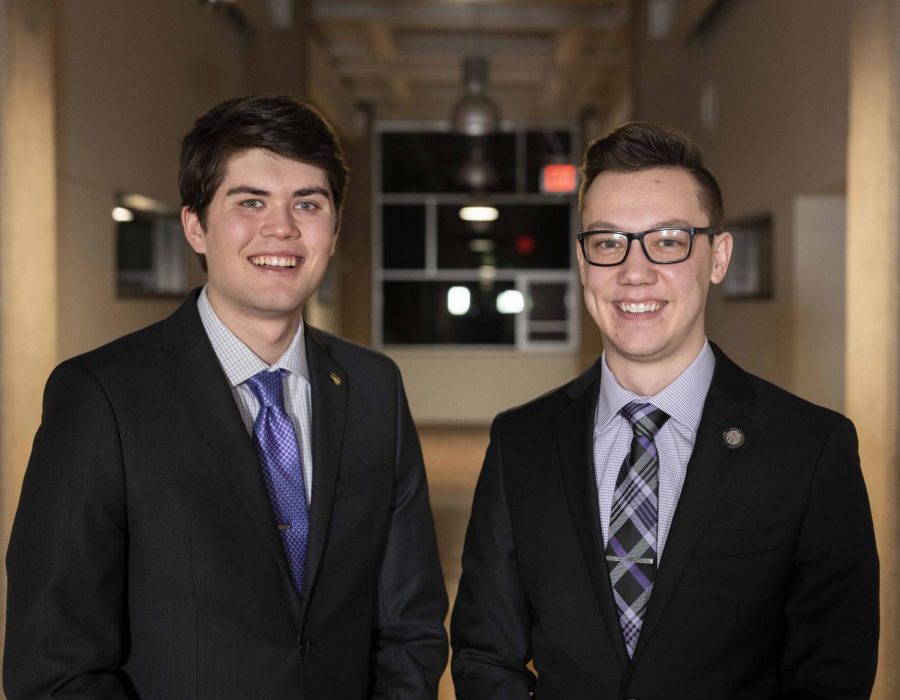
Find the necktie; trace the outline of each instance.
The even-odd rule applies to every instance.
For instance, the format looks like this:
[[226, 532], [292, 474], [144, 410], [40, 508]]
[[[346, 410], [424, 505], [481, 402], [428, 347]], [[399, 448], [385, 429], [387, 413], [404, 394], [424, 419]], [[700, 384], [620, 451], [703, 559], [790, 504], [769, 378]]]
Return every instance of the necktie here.
[[254, 425], [254, 440], [275, 520], [279, 529], [293, 581], [298, 594], [302, 594], [304, 569], [309, 529], [309, 518], [305, 485], [298, 442], [292, 421], [284, 409], [282, 378], [288, 371], [281, 369], [274, 371], [262, 371], [245, 381], [261, 403]]
[[657, 566], [658, 474], [659, 463], [654, 436], [670, 416], [648, 403], [631, 402], [620, 411], [630, 421], [633, 432], [630, 452], [624, 460], [618, 476], [611, 509], [606, 559], [623, 635], [629, 657], [633, 655], [640, 631], [643, 617], [652, 589]]

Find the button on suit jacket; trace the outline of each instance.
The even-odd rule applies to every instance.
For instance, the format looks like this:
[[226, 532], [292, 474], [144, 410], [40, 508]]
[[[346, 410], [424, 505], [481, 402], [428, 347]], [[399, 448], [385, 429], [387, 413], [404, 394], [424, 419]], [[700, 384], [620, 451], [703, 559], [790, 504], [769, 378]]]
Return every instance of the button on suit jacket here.
[[312, 387], [314, 471], [304, 597], [296, 595], [252, 443], [200, 320], [194, 293], [169, 319], [58, 366], [47, 383], [42, 421], [27, 470], [7, 558], [9, 587], [4, 683], [9, 700], [48, 698], [234, 699], [433, 698], [446, 660], [446, 640], [442, 625], [446, 602], [420, 450], [397, 369], [386, 357], [308, 327], [305, 340]]
[[[878, 565], [867, 497], [859, 465], [855, 431], [846, 417], [806, 402], [742, 371], [715, 346], [716, 367], [681, 493], [633, 658], [627, 657], [605, 562], [592, 458], [593, 421], [600, 380], [599, 364], [561, 389], [497, 417], [476, 494], [463, 557], [463, 573], [452, 621], [453, 673], [458, 700], [538, 698], [542, 700], [716, 700], [868, 699], [874, 678], [878, 630]], [[532, 659], [536, 678], [526, 664]]]

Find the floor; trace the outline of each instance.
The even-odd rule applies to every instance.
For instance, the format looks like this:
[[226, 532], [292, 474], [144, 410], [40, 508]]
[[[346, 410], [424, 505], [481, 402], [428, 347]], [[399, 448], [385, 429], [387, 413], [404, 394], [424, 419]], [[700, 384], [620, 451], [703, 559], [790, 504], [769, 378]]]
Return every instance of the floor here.
[[[469, 516], [473, 491], [488, 442], [488, 426], [468, 427], [450, 427], [422, 426], [419, 430], [428, 477], [430, 494], [444, 574], [451, 605], [454, 599], [461, 570], [461, 556], [465, 532]], [[455, 700], [448, 669], [441, 680], [439, 700]]]

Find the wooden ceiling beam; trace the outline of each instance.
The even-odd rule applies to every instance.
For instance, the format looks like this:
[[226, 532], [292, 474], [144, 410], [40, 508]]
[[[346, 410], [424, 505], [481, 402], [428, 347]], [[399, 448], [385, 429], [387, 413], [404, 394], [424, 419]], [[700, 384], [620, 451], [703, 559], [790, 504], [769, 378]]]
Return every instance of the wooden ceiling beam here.
[[485, 1], [472, 4], [462, 3], [440, 3], [384, 2], [369, 0], [314, 0], [311, 17], [318, 23], [345, 22], [385, 23], [405, 28], [418, 28], [487, 31], [495, 30], [517, 32], [555, 31], [568, 27], [578, 27], [595, 30], [619, 29], [630, 17], [630, 3], [619, 0], [587, 4], [548, 3], [543, 5], [526, 5], [495, 1]]

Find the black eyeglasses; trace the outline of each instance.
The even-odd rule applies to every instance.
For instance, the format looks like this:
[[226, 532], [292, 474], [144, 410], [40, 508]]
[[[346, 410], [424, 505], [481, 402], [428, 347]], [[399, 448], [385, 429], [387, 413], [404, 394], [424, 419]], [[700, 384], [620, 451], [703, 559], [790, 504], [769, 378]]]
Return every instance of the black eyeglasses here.
[[640, 233], [632, 233], [610, 230], [589, 230], [576, 234], [584, 257], [589, 264], [597, 266], [613, 266], [621, 264], [626, 259], [632, 240], [638, 240], [645, 255], [654, 264], [672, 264], [684, 261], [691, 255], [695, 235], [716, 236], [720, 231], [711, 227], [702, 228], [698, 227], [664, 227], [651, 229]]

